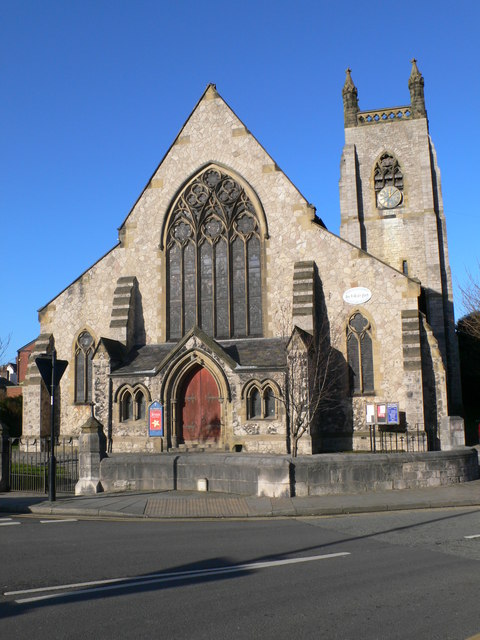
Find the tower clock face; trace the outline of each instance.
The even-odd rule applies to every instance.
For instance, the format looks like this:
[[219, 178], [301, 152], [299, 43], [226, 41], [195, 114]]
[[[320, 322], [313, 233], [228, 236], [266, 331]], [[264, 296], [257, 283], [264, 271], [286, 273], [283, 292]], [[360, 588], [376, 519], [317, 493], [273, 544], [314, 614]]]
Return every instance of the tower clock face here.
[[377, 195], [377, 203], [379, 207], [386, 209], [392, 209], [396, 207], [401, 203], [402, 199], [402, 194], [400, 190], [393, 186], [386, 186], [379, 191]]

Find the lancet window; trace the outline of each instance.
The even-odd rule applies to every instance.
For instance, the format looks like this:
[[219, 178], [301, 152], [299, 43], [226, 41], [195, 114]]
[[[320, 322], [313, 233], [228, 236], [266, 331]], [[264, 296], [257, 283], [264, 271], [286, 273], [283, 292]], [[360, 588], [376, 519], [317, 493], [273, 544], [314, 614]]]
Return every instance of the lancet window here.
[[272, 388], [268, 386], [260, 388], [255, 385], [252, 385], [249, 390], [246, 397], [247, 403], [247, 419], [259, 419], [274, 418], [276, 413], [275, 398]]
[[75, 402], [80, 403], [88, 403], [92, 401], [92, 360], [94, 349], [94, 340], [88, 331], [82, 331], [78, 336], [75, 347]]
[[167, 269], [167, 316], [169, 339], [179, 339], [194, 325], [201, 327], [207, 334], [219, 338], [254, 336], [262, 336], [261, 235], [258, 217], [253, 204], [243, 187], [233, 178], [218, 168], [209, 167], [186, 186], [175, 202], [168, 225], [166, 243]]
[[133, 390], [128, 387], [126, 387], [120, 391], [118, 397], [120, 404], [119, 411], [120, 409], [120, 421], [139, 420], [145, 420], [146, 416], [146, 412], [147, 400], [142, 389], [135, 389]]
[[352, 393], [372, 393], [374, 389], [373, 348], [372, 335], [372, 330], [370, 322], [361, 313], [357, 312], [350, 317], [347, 329], [347, 351]]

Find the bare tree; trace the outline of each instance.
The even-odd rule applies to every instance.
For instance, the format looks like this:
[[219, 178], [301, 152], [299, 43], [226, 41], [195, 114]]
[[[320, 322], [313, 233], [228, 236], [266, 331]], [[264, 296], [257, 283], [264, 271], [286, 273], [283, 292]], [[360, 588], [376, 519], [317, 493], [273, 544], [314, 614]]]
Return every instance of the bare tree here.
[[[480, 340], [480, 282], [469, 273], [467, 286], [461, 287], [463, 305], [467, 313], [461, 320], [463, 330], [470, 335]], [[479, 265], [479, 272], [480, 270], [480, 263]]]
[[[338, 336], [332, 336], [328, 322], [325, 317], [315, 335], [294, 326], [289, 337], [285, 333], [286, 367], [282, 392], [279, 399], [284, 405], [286, 414], [290, 452], [293, 457], [297, 457], [299, 441], [306, 433], [310, 433], [324, 412], [339, 406], [346, 378], [345, 362], [337, 349]], [[283, 309], [282, 314], [284, 327], [288, 326], [287, 314]]]
[[0, 336], [0, 363], [1, 363], [4, 356], [7, 351], [8, 348], [10, 343], [10, 335], [9, 335], [5, 338], [1, 338]]

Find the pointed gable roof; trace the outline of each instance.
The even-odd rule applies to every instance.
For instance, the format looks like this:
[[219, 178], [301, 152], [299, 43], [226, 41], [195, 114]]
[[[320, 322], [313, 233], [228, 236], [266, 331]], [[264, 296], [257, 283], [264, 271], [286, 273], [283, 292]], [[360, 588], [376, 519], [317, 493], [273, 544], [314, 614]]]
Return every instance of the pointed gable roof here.
[[[123, 228], [125, 224], [154, 178], [174, 147], [182, 137], [185, 130], [198, 110], [201, 104], [206, 100], [220, 99], [221, 103], [231, 114], [238, 122], [239, 126], [243, 128], [247, 134], [249, 134], [266, 155], [274, 166], [277, 171], [281, 171], [284, 176], [302, 199], [308, 204], [308, 201], [298, 188], [281, 169], [265, 148], [246, 126], [236, 113], [218, 92], [215, 84], [209, 83], [194, 107], [187, 119], [184, 123], [152, 174], [127, 215], [121, 224], [118, 228], [119, 232]], [[324, 226], [323, 221], [317, 220]], [[315, 207], [310, 205], [314, 211]]]

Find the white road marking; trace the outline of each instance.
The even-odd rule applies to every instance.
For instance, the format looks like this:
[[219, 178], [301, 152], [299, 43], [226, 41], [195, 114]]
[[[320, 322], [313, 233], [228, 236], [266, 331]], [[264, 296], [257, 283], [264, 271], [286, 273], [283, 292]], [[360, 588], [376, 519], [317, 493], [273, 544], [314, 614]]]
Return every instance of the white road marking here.
[[20, 525], [22, 523], [15, 521], [2, 521], [1, 523], [0, 521], [0, 526], [1, 526]]
[[77, 520], [72, 518], [73, 519], [58, 519], [44, 520], [40, 520], [40, 523], [43, 524], [58, 523], [73, 522], [77, 522]]
[[183, 580], [190, 577], [194, 578], [206, 576], [240, 572], [313, 561], [348, 556], [350, 552], [342, 552], [338, 553], [263, 562], [258, 562], [207, 569], [153, 574], [142, 577], [127, 577], [96, 581], [68, 584], [49, 587], [26, 589], [27, 590], [5, 592], [3, 596], [60, 591], [66, 589], [79, 589], [75, 591], [67, 591], [63, 593], [52, 593], [45, 595], [14, 600], [18, 603], [27, 603], [56, 598], [62, 598], [92, 593], [165, 582]]
[[480, 536], [480, 534], [476, 534], [474, 535], [464, 536], [465, 539], [470, 539], [479, 538]]
[[5, 521], [10, 521], [13, 519], [9, 517], [1, 517], [0, 520], [0, 522]]

